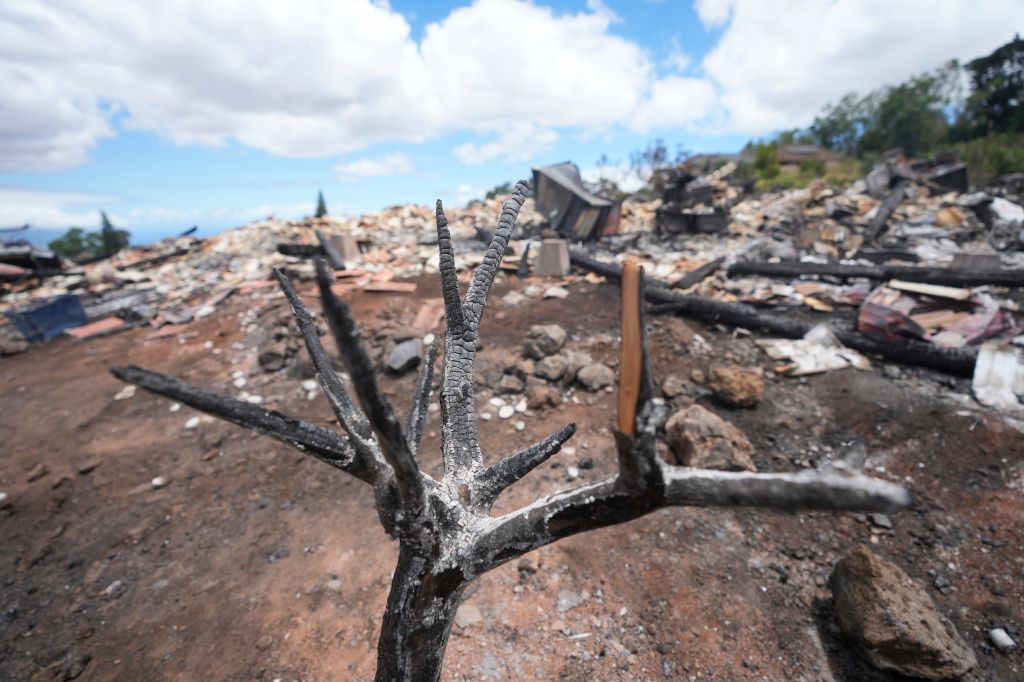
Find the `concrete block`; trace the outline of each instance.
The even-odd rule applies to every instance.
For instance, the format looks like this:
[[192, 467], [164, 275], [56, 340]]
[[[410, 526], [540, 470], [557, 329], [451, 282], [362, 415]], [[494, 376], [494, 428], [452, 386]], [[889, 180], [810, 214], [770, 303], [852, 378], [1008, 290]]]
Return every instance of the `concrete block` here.
[[329, 240], [347, 266], [351, 264], [359, 262], [361, 258], [361, 252], [355, 238], [351, 234], [330, 235]]
[[565, 239], [546, 239], [542, 240], [535, 268], [535, 274], [546, 277], [564, 277], [570, 273], [570, 263], [568, 243]]

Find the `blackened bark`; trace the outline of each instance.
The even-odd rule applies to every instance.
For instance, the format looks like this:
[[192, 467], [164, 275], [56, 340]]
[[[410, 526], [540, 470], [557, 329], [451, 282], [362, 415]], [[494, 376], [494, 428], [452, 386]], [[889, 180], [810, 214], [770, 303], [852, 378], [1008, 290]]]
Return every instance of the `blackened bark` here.
[[740, 261], [728, 267], [729, 276], [756, 275], [783, 278], [807, 276], [822, 276], [842, 279], [863, 278], [879, 281], [895, 279], [937, 285], [965, 287], [987, 285], [1010, 287], [1024, 287], [1024, 273], [1021, 269], [999, 270], [984, 270], [942, 267], [879, 265], [870, 266], [832, 262], [818, 263], [795, 261], [769, 262], [758, 262]]
[[402, 542], [382, 624], [378, 650], [376, 682], [435, 682], [439, 680], [447, 642], [463, 592], [468, 582], [459, 568], [443, 568], [420, 550]]

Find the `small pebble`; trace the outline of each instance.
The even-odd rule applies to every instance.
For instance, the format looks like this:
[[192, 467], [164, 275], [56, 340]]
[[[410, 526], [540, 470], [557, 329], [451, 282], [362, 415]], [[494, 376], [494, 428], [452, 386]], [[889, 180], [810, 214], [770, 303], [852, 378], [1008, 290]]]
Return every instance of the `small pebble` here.
[[513, 406], [507, 405], [503, 405], [498, 409], [498, 414], [499, 418], [503, 419], [507, 419], [515, 414], [515, 410]]
[[525, 422], [524, 422], [520, 420], [515, 423], [515, 430], [520, 432], [525, 430], [526, 426]]
[[247, 384], [247, 379], [244, 377], [238, 377], [233, 380], [233, 384], [235, 388], [239, 389], [244, 388]]
[[481, 420], [486, 421], [490, 421], [493, 417], [492, 413], [488, 412], [481, 412], [480, 415]]
[[567, 480], [571, 481], [579, 478], [580, 474], [580, 470], [575, 466], [568, 466], [566, 469], [566, 474]]
[[169, 411], [173, 413], [177, 412], [182, 408], [182, 404], [180, 403], [175, 402], [170, 405], [169, 410]]
[[193, 429], [197, 427], [200, 423], [200, 419], [197, 415], [187, 420], [185, 424], [185, 429]]
[[163, 476], [158, 476], [151, 479], [151, 484], [154, 489], [159, 489], [165, 487], [169, 482], [167, 478]]
[[301, 382], [301, 386], [304, 391], [316, 391], [319, 386], [318, 382], [314, 379], [306, 379]]
[[491, 406], [497, 407], [501, 407], [505, 405], [505, 400], [499, 397], [495, 396], [488, 401]]
[[515, 405], [514, 408], [515, 412], [520, 413], [525, 413], [527, 409], [527, 402], [525, 398], [521, 398]]
[[993, 644], [1002, 652], [1008, 652], [1016, 647], [1016, 643], [1003, 628], [996, 628], [989, 631], [988, 635]]

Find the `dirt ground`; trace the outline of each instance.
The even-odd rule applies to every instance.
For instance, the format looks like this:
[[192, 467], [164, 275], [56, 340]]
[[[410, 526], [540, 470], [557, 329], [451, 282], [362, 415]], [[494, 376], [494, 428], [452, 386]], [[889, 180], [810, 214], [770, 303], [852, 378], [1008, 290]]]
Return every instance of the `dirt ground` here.
[[[0, 489], [10, 497], [0, 513], [0, 561], [3, 565], [0, 676], [4, 680], [372, 680], [378, 628], [398, 547], [379, 529], [369, 486], [274, 442], [212, 419], [185, 427], [196, 412], [140, 390], [133, 398], [113, 400], [123, 386], [106, 369], [131, 362], [233, 395], [232, 372], [240, 369], [267, 406], [329, 426], [331, 411], [320, 395], [311, 400], [298, 385], [313, 372], [301, 354], [279, 372], [263, 373], [255, 359], [262, 328], [283, 311], [283, 301], [267, 290], [234, 296], [180, 337], [150, 339], [148, 328], [83, 342], [59, 340], [0, 361]], [[859, 515], [670, 508], [634, 522], [562, 541], [484, 575], [466, 593], [482, 618], [454, 628], [447, 652], [444, 680], [895, 680], [860, 663], [838, 634], [826, 582], [834, 563], [856, 543], [866, 543], [924, 584], [979, 657], [973, 680], [1024, 680], [1024, 654], [1001, 654], [988, 643], [987, 629], [1004, 626], [1019, 642], [1024, 622], [1024, 437], [1008, 420], [973, 403], [966, 380], [878, 363], [871, 372], [847, 370], [805, 379], [769, 378], [765, 400], [753, 410], [731, 410], [715, 404], [691, 372], [722, 361], [764, 365], [766, 360], [747, 335], [655, 317], [651, 335], [654, 376], [685, 377], [690, 395], [743, 429], [754, 443], [759, 470], [794, 470], [819, 463], [853, 439], [868, 446], [867, 468], [877, 476], [905, 483], [915, 495], [915, 508], [891, 517], [891, 530]], [[500, 498], [499, 514], [569, 485], [567, 467], [577, 466], [585, 483], [613, 471], [614, 394], [575, 391], [561, 406], [525, 415], [525, 432], [495, 417], [481, 426], [484, 450], [493, 460], [574, 420], [580, 429], [566, 450]], [[569, 299], [502, 303], [501, 294], [522, 283], [501, 279], [485, 320], [479, 364], [481, 404], [520, 350], [530, 324], [558, 322], [596, 358], [614, 364], [619, 289], [608, 285], [574, 282]], [[373, 343], [411, 323], [423, 299], [440, 296], [436, 279], [424, 277], [414, 295], [352, 293], [352, 303]], [[438, 413], [433, 412], [421, 452], [426, 471], [439, 473]], [[415, 372], [382, 380], [397, 406], [407, 404]], [[677, 342], [692, 331], [704, 341]]]

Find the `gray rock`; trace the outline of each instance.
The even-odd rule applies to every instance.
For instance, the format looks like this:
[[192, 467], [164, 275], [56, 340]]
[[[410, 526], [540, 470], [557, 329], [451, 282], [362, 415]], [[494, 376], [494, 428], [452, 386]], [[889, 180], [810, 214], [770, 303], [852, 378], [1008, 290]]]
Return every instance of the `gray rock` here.
[[535, 325], [531, 327], [526, 336], [524, 344], [527, 356], [534, 359], [539, 360], [560, 350], [566, 341], [567, 335], [564, 329], [555, 323], [551, 325]]
[[590, 391], [597, 391], [605, 387], [613, 384], [615, 380], [615, 372], [609, 367], [601, 363], [592, 363], [581, 368], [576, 375], [576, 381], [585, 388]]
[[863, 545], [858, 545], [836, 565], [829, 582], [833, 595], [835, 612], [842, 631], [862, 657], [877, 668], [895, 671], [903, 675], [931, 680], [959, 678], [977, 665], [976, 657], [949, 620], [940, 613], [925, 589], [914, 581], [896, 565], [880, 558]]
[[569, 382], [575, 380], [576, 375], [581, 368], [593, 363], [593, 359], [589, 353], [585, 351], [575, 350], [570, 350], [565, 353], [567, 363], [563, 379]]
[[499, 392], [507, 394], [517, 394], [523, 392], [525, 386], [523, 380], [514, 374], [507, 374], [509, 373], [503, 375], [497, 386]]
[[544, 358], [537, 362], [534, 369], [534, 374], [539, 377], [551, 381], [557, 381], [565, 375], [568, 364], [567, 360], [564, 355], [556, 354]]
[[701, 406], [694, 404], [676, 411], [665, 424], [666, 438], [678, 461], [687, 466], [730, 471], [757, 471], [752, 459], [753, 447], [742, 431], [729, 422]]
[[287, 362], [289, 355], [287, 345], [284, 341], [272, 343], [261, 351], [258, 356], [258, 362], [261, 368], [266, 372], [275, 372], [281, 370]]
[[418, 338], [414, 338], [402, 342], [396, 345], [389, 355], [386, 364], [388, 370], [395, 373], [401, 373], [416, 367], [420, 362], [422, 351], [422, 341]]

